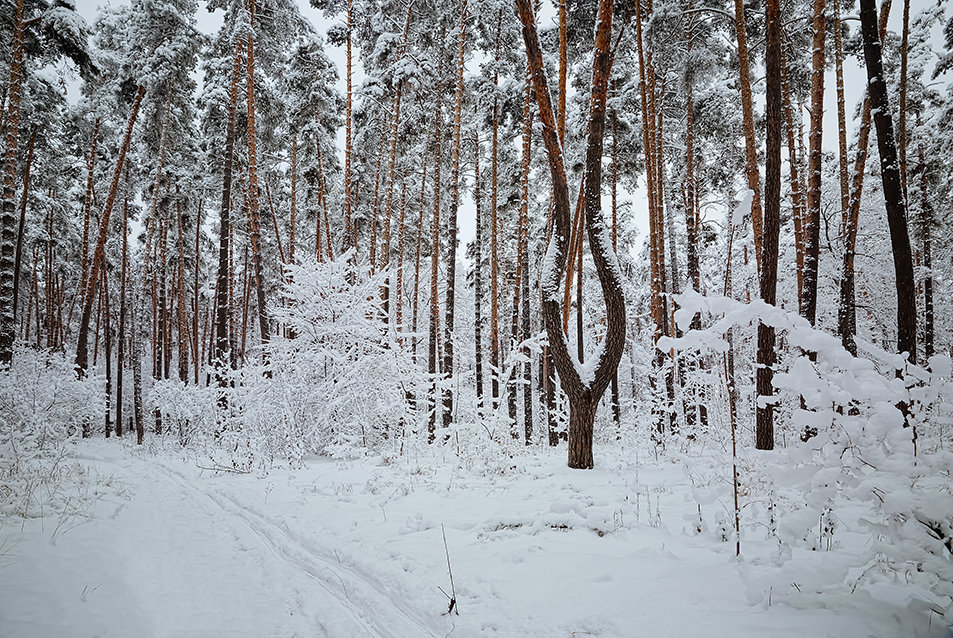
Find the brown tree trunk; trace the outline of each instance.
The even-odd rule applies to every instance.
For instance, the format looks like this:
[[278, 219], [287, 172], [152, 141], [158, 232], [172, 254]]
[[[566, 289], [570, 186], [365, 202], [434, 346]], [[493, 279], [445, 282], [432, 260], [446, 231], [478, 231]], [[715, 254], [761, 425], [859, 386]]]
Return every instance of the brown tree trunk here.
[[[346, 45], [346, 91], [345, 124], [345, 159], [344, 182], [344, 250], [353, 245], [351, 186], [352, 142], [352, 22], [353, 4], [352, 0], [347, 0], [346, 23], [347, 40]], [[328, 237], [329, 250], [330, 254], [330, 237]]]
[[111, 418], [112, 404], [112, 340], [109, 301], [108, 276], [105, 267], [102, 271], [102, 284], [103, 288], [102, 297], [104, 320], [105, 372], [105, 416], [104, 431], [106, 439], [110, 437], [112, 428]]
[[[763, 251], [760, 284], [761, 299], [767, 304], [775, 305], [776, 297], [781, 198], [781, 137], [782, 115], [780, 18], [779, 0], [768, 0], [766, 6], [767, 49], [766, 54], [766, 117], [767, 139], [766, 150]], [[776, 360], [774, 327], [760, 322], [758, 328], [757, 369], [756, 448], [769, 451], [774, 448], [774, 423], [773, 366]]]
[[816, 318], [819, 265], [822, 141], [825, 51], [825, 0], [814, 0], [811, 99], [811, 110], [809, 136], [807, 209], [805, 233], [805, 267], [804, 272], [802, 314], [813, 325]]
[[526, 52], [533, 81], [553, 183], [555, 228], [550, 247], [551, 258], [541, 278], [542, 312], [555, 363], [570, 401], [569, 466], [575, 468], [593, 468], [592, 447], [592, 426], [597, 406], [617, 367], [624, 347], [625, 335], [625, 306], [618, 266], [614, 255], [607, 250], [611, 240], [601, 213], [601, 167], [606, 101], [611, 58], [612, 0], [600, 0], [593, 58], [592, 90], [588, 124], [586, 162], [586, 204], [590, 246], [606, 305], [606, 331], [603, 353], [590, 378], [582, 379], [572, 360], [561, 325], [560, 300], [560, 279], [565, 267], [566, 242], [570, 229], [570, 207], [563, 151], [559, 141], [532, 7], [529, 0], [516, 0]]
[[804, 251], [805, 242], [804, 240], [803, 219], [806, 206], [803, 185], [799, 169], [800, 162], [795, 141], [796, 133], [795, 121], [786, 58], [783, 45], [783, 29], [782, 32], [781, 65], [785, 123], [787, 138], [788, 162], [789, 167], [792, 204], [792, 212], [795, 240], [795, 251], [798, 307], [800, 313], [803, 297]]
[[883, 189], [895, 268], [897, 300], [898, 350], [906, 355], [911, 363], [916, 363], [916, 293], [912, 259], [906, 217], [906, 206], [901, 179], [892, 119], [883, 72], [875, 0], [860, 0], [860, 13], [869, 91], [874, 123], [877, 133]]
[[100, 268], [104, 267], [105, 257], [105, 244], [108, 233], [108, 225], [117, 190], [119, 180], [122, 173], [123, 162], [128, 151], [133, 128], [145, 91], [145, 87], [139, 86], [135, 98], [119, 154], [115, 171], [100, 223], [99, 235], [93, 259], [88, 286], [79, 327], [77, 351], [75, 360], [78, 376], [83, 377], [87, 369], [88, 343], [88, 334], [93, 302], [96, 294]]
[[[525, 343], [529, 340], [531, 333], [529, 303], [529, 172], [532, 147], [532, 124], [533, 114], [530, 103], [530, 78], [527, 76], [526, 108], [524, 110], [524, 164], [522, 204], [520, 213], [518, 238], [519, 279], [517, 283], [521, 290], [521, 329], [519, 339]], [[524, 441], [527, 446], [531, 444], [533, 435], [532, 358], [529, 346], [524, 346], [523, 353], [525, 359], [523, 363], [523, 399]]]
[[[225, 147], [223, 187], [221, 202], [218, 264], [216, 284], [215, 359], [219, 367], [225, 367], [226, 361], [230, 367], [235, 367], [235, 351], [231, 348], [230, 327], [232, 313], [230, 301], [231, 277], [231, 200], [235, 129], [238, 95], [238, 86], [241, 69], [241, 60], [242, 42], [238, 41], [236, 45], [233, 63], [227, 117]], [[217, 374], [218, 387], [224, 387], [227, 382], [225, 374]], [[226, 400], [223, 393], [219, 401], [220, 407], [224, 409]]]
[[178, 372], [180, 381], [187, 384], [189, 375], [189, 351], [188, 322], [186, 312], [185, 255], [183, 225], [183, 215], [179, 193], [179, 188], [177, 187], [176, 213], [177, 223], [177, 240], [178, 266], [176, 310], [177, 314], [177, 326]]
[[440, 323], [438, 279], [439, 272], [440, 216], [441, 182], [440, 178], [441, 168], [442, 124], [442, 67], [436, 79], [434, 130], [435, 145], [434, 158], [435, 165], [433, 182], [434, 206], [431, 224], [431, 262], [428, 372], [432, 380], [429, 403], [428, 443], [434, 443], [437, 411], [438, 380], [439, 368], [437, 343]]
[[[858, 136], [854, 170], [849, 207], [844, 232], [844, 246], [838, 310], [838, 331], [844, 348], [856, 356], [857, 350], [854, 338], [856, 331], [856, 319], [854, 263], [860, 208], [871, 122], [871, 106], [869, 94], [864, 97], [861, 121]], [[880, 40], [884, 41], [892, 0], [884, 0], [881, 7], [881, 13], [878, 27]]]
[[[499, 311], [498, 305], [499, 299], [498, 222], [498, 161], [499, 105], [496, 91], [494, 91], [491, 154], [490, 249], [491, 276], [490, 281], [490, 344], [491, 386], [491, 407], [495, 410], [498, 405], [500, 396], [499, 379], [500, 356]], [[502, 20], [503, 8], [498, 13], [495, 62], [499, 63], [502, 38]], [[494, 70], [494, 87], [498, 87], [498, 71]]]
[[842, 236], [846, 225], [850, 199], [849, 186], [846, 115], [846, 108], [844, 92], [843, 58], [842, 25], [840, 15], [840, 1], [834, 0], [835, 16], [834, 30], [835, 36], [835, 70], [838, 125], [839, 175], [841, 194], [841, 207], [842, 213], [841, 232]]
[[926, 274], [923, 281], [924, 307], [924, 329], [923, 333], [924, 343], [924, 360], [928, 363], [934, 352], [934, 338], [935, 328], [932, 263], [932, 230], [934, 222], [933, 208], [928, 196], [926, 174], [922, 143], [919, 150], [921, 203], [920, 220], [920, 232], [922, 240], [922, 248], [923, 264]]
[[475, 130], [474, 153], [475, 168], [474, 195], [476, 215], [475, 224], [474, 292], [474, 331], [475, 353], [475, 378], [478, 415], [482, 415], [483, 409], [484, 380], [483, 371], [482, 318], [482, 308], [483, 286], [482, 271], [483, 233], [482, 194], [480, 168], [480, 156], [482, 151], [479, 136], [479, 128]]
[[749, 56], [743, 0], [734, 0], [735, 14], [735, 29], [738, 48], [740, 83], [746, 156], [745, 170], [749, 189], [753, 191], [751, 211], [758, 271], [760, 274], [761, 243], [763, 228], [760, 180], [757, 156], [757, 142], [755, 137], [753, 108], [749, 66]]
[[[452, 379], [454, 372], [454, 328], [456, 259], [458, 239], [458, 211], [460, 199], [461, 123], [463, 96], [463, 80], [468, 0], [461, 0], [457, 59], [452, 146], [451, 151], [452, 156], [451, 195], [448, 223], [447, 281], [445, 311], [444, 338], [443, 371], [448, 379]], [[448, 427], [452, 421], [455, 411], [453, 391], [449, 384], [443, 395], [443, 426]]]
[[[96, 117], [94, 125], [89, 158], [87, 162], [87, 181], [84, 199], [84, 212], [83, 233], [81, 245], [81, 264], [79, 297], [83, 296], [87, 288], [87, 284], [89, 265], [89, 232], [94, 192], [94, 173], [100, 118]], [[84, 300], [80, 299], [81, 305]]]
[[13, 296], [14, 279], [17, 275], [14, 269], [16, 234], [16, 219], [14, 207], [20, 103], [23, 74], [22, 64], [24, 29], [24, 0], [17, 0], [14, 19], [11, 55], [10, 80], [8, 86], [9, 99], [6, 114], [6, 136], [3, 172], [3, 199], [0, 214], [0, 366], [9, 366], [12, 362], [16, 329]]
[[123, 377], [125, 362], [125, 347], [126, 333], [125, 329], [127, 309], [126, 294], [128, 259], [128, 172], [127, 174], [127, 192], [123, 203], [122, 250], [120, 275], [118, 345], [117, 360], [116, 420], [116, 435], [121, 437], [123, 433]]
[[910, 0], [904, 0], [903, 10], [900, 55], [901, 61], [899, 92], [899, 131], [897, 141], [899, 153], [899, 165], [901, 184], [904, 195], [906, 199], [907, 187], [907, 131], [906, 120], [907, 98], [908, 52], [910, 5]]
[[[265, 297], [259, 208], [258, 197], [255, 104], [254, 71], [254, 38], [250, 34], [247, 39], [246, 75], [247, 81], [247, 93], [248, 194], [249, 237], [252, 249], [252, 259], [256, 284], [258, 317], [261, 343], [266, 345], [270, 340], [270, 329]], [[252, 25], [254, 25], [254, 2], [249, 2]]]
[[24, 180], [16, 239], [12, 300], [14, 318], [17, 312], [19, 292], [20, 274], [22, 263], [22, 252], [25, 227], [27, 205], [29, 194], [30, 173], [34, 154], [34, 148], [37, 131], [37, 127], [33, 125], [28, 146], [28, 154], [24, 174]]

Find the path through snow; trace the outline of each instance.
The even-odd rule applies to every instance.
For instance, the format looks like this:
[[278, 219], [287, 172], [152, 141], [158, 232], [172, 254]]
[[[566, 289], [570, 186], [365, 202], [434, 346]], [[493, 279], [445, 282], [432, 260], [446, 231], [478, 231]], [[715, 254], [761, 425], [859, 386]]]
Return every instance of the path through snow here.
[[[849, 638], [944, 635], [940, 627], [911, 626], [904, 600], [808, 593], [797, 599], [778, 595], [793, 588], [770, 562], [756, 559], [757, 539], [745, 539], [749, 557], [741, 564], [733, 557], [733, 544], [720, 542], [715, 533], [693, 534], [697, 509], [687, 477], [676, 464], [633, 465], [632, 460], [606, 459], [593, 472], [568, 471], [561, 453], [542, 452], [481, 470], [460, 467], [451, 454], [440, 460], [315, 460], [299, 471], [275, 469], [266, 476], [210, 473], [166, 450], [153, 455], [120, 441], [92, 441], [80, 445], [78, 462], [90, 468], [87, 496], [97, 493], [89, 518], [0, 519], [0, 636], [11, 638], [82, 636], [383, 638], [474, 637], [578, 637]], [[446, 616], [447, 601], [437, 587], [449, 590], [441, 524], [445, 524], [461, 615]], [[724, 506], [713, 502], [702, 510], [709, 529]]]

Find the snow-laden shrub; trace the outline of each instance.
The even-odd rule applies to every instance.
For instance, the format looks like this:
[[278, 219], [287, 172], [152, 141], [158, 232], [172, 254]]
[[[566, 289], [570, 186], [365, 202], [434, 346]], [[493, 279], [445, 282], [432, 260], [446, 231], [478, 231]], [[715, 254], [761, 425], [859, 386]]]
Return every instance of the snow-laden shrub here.
[[8, 369], [0, 370], [0, 459], [25, 459], [57, 454], [59, 447], [71, 438], [81, 434], [83, 427], [97, 427], [104, 419], [104, 397], [102, 393], [102, 379], [97, 377], [76, 378], [72, 362], [63, 353], [19, 347], [14, 354], [13, 365]]
[[227, 371], [225, 387], [197, 388], [170, 381], [156, 383], [150, 399], [162, 409], [169, 433], [184, 442], [204, 443], [218, 463], [238, 467], [265, 466], [278, 460], [296, 463], [313, 455], [350, 456], [400, 447], [406, 437], [419, 429], [414, 397], [426, 388], [426, 376], [405, 351], [397, 346], [397, 338], [409, 338], [407, 334], [398, 335], [384, 320], [381, 296], [387, 273], [375, 275], [354, 269], [347, 254], [332, 262], [311, 262], [287, 268], [282, 298], [269, 309], [278, 329], [261, 353], [263, 363], [247, 363], [239, 370]]
[[[903, 584], [913, 612], [941, 613], [953, 620], [953, 428], [950, 423], [953, 395], [950, 356], [933, 356], [926, 367], [915, 366], [868, 343], [858, 342], [861, 357], [854, 357], [843, 349], [838, 338], [813, 328], [800, 316], [760, 302], [745, 304], [725, 298], [702, 297], [692, 292], [682, 296], [676, 319], [683, 325], [699, 310], [711, 317], [711, 327], [660, 342], [660, 347], [720, 355], [728, 348], [723, 336], [730, 327], [752, 330], [760, 321], [773, 326], [786, 344], [774, 377], [777, 443], [785, 448], [776, 452], [756, 452], [742, 439], [739, 466], [743, 512], [749, 530], [767, 530], [766, 539], [777, 545], [773, 558], [786, 564], [777, 575], [798, 586], [777, 588], [791, 597], [873, 588], [882, 583]], [[755, 415], [740, 412], [738, 420], [750, 423]], [[841, 538], [851, 538], [850, 547], [842, 546]]]
[[48, 511], [61, 511], [68, 506], [70, 500], [61, 489], [64, 485], [75, 483], [75, 474], [83, 474], [83, 469], [68, 461], [70, 441], [81, 436], [84, 427], [99, 427], [104, 421], [104, 398], [101, 391], [102, 379], [94, 377], [77, 379], [71, 362], [63, 353], [19, 347], [14, 353], [12, 367], [0, 371], [0, 517], [13, 514], [25, 517], [39, 516]]

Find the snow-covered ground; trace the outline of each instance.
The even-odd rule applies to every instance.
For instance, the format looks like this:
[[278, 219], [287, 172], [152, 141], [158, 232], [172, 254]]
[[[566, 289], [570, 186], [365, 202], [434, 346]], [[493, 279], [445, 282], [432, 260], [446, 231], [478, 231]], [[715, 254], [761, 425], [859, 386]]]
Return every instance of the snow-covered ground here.
[[[944, 628], [910, 612], [899, 588], [884, 588], [880, 594], [777, 596], [784, 588], [797, 589], [771, 561], [747, 554], [762, 551], [755, 539], [743, 541], [741, 561], [734, 557], [734, 542], [723, 542], [715, 532], [695, 533], [699, 507], [682, 463], [613, 453], [590, 472], [566, 469], [563, 451], [538, 451], [485, 467], [465, 467], [447, 450], [447, 457], [310, 461], [302, 470], [275, 469], [264, 475], [212, 472], [170, 450], [147, 451], [114, 440], [82, 442], [64, 479], [76, 483], [68, 497], [84, 506], [36, 518], [5, 517], [0, 532], [0, 637], [48, 636], [380, 636], [413, 638], [431, 636], [577, 636], [834, 637], [943, 636]], [[451, 585], [447, 567], [448, 549], [460, 615], [446, 613]], [[702, 527], [706, 527], [724, 504], [714, 503], [703, 510]]]

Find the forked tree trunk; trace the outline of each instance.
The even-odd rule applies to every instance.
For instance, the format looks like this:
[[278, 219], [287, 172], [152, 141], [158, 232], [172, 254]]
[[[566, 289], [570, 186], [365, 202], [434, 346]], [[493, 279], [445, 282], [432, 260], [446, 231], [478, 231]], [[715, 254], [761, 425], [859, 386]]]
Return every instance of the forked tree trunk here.
[[911, 363], [916, 363], [916, 291], [911, 251], [906, 218], [906, 205], [899, 168], [897, 149], [881, 59], [881, 47], [878, 35], [877, 12], [875, 0], [860, 0], [860, 12], [864, 50], [868, 79], [868, 89], [878, 141], [883, 189], [895, 268], [897, 303], [898, 350], [905, 355]]
[[[760, 284], [761, 299], [767, 304], [775, 305], [776, 296], [781, 197], [781, 141], [782, 107], [780, 22], [779, 0], [768, 0], [766, 6], [767, 49], [766, 54], [766, 117], [767, 139], [766, 150], [763, 251]], [[758, 327], [757, 368], [756, 448], [769, 451], [774, 448], [774, 425], [773, 366], [776, 360], [774, 327], [760, 322]]]
[[624, 348], [625, 332], [625, 305], [617, 260], [610, 248], [611, 239], [601, 212], [601, 166], [607, 90], [611, 62], [612, 0], [600, 0], [593, 58], [592, 90], [587, 135], [586, 170], [586, 201], [588, 236], [594, 263], [606, 304], [606, 332], [602, 355], [592, 372], [591, 378], [582, 379], [573, 361], [561, 326], [560, 297], [560, 280], [565, 267], [567, 238], [570, 230], [570, 206], [563, 151], [559, 141], [532, 6], [529, 0], [515, 0], [522, 25], [522, 33], [534, 86], [553, 183], [555, 228], [548, 252], [551, 256], [541, 277], [542, 313], [556, 366], [570, 402], [569, 466], [575, 468], [593, 468], [592, 429], [597, 406], [617, 367]]
[[145, 90], [144, 86], [139, 86], [133, 105], [117, 161], [117, 165], [110, 188], [109, 194], [105, 204], [100, 224], [99, 235], [92, 263], [89, 281], [79, 327], [77, 350], [75, 362], [78, 375], [81, 379], [86, 373], [88, 363], [88, 334], [92, 311], [92, 306], [96, 293], [99, 276], [99, 270], [105, 266], [105, 244], [108, 233], [109, 220], [114, 203], [125, 157], [128, 151], [133, 128]]

